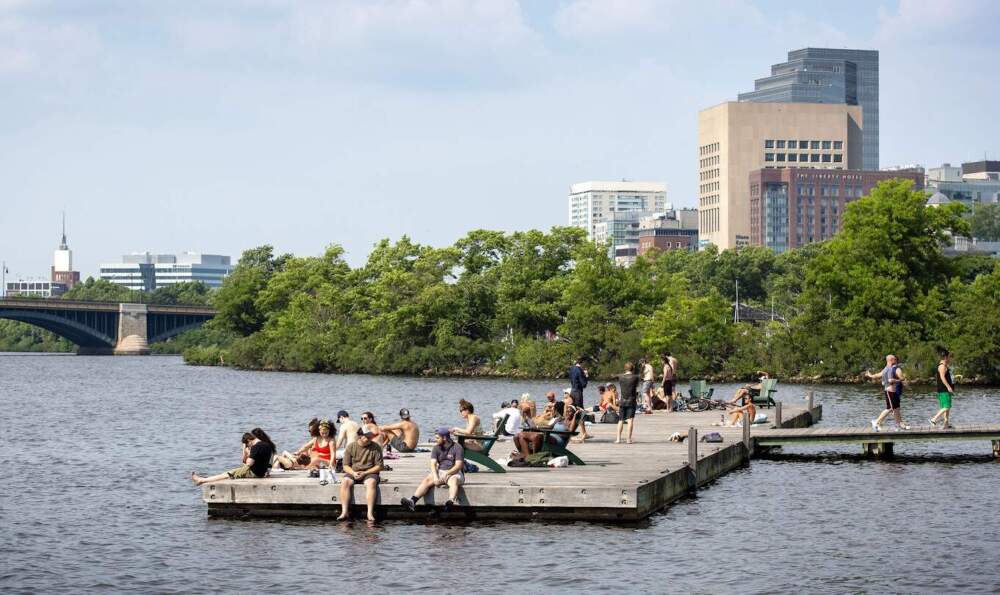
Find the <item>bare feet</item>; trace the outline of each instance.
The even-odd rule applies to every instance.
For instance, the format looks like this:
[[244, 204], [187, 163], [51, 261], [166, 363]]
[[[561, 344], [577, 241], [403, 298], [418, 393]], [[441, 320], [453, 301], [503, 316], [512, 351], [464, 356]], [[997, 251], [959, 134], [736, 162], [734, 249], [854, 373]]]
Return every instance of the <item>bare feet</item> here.
[[621, 443], [621, 439], [619, 438], [614, 441], [615, 444], [619, 444]]
[[190, 476], [192, 481], [195, 485], [201, 485], [203, 482], [203, 478], [199, 477], [196, 472], [192, 471]]
[[348, 520], [349, 516], [345, 513], [346, 514], [342, 514], [335, 519], [338, 521], [343, 521]]
[[629, 444], [633, 444], [633, 440], [632, 439], [628, 439], [626, 443]]
[[372, 516], [370, 514], [367, 518], [368, 523], [371, 524], [375, 523], [376, 519]]

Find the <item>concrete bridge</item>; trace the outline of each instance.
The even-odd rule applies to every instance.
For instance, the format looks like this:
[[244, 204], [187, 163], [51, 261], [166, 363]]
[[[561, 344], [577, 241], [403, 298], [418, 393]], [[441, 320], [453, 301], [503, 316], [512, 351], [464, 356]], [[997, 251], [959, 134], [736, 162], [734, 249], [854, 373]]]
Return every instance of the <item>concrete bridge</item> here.
[[98, 302], [86, 302], [54, 299], [0, 298], [0, 318], [15, 320], [38, 326], [65, 338], [78, 346], [78, 354], [144, 355], [149, 353], [149, 344], [168, 339], [183, 332], [199, 327], [215, 315], [215, 309], [198, 306], [177, 306]]

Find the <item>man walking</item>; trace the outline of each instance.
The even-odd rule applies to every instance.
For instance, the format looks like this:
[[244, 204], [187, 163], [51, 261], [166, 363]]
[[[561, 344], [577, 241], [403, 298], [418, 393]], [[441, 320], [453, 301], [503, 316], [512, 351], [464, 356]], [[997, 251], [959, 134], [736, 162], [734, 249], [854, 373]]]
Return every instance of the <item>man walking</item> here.
[[624, 367], [625, 373], [619, 376], [620, 393], [619, 398], [619, 418], [615, 443], [621, 443], [623, 427], [628, 424], [627, 443], [632, 445], [632, 440], [637, 401], [637, 393], [640, 377], [633, 373], [633, 366], [631, 362], [626, 362]]
[[423, 479], [416, 489], [413, 497], [401, 499], [400, 504], [411, 511], [415, 510], [416, 503], [429, 491], [434, 487], [448, 487], [449, 498], [444, 504], [445, 511], [450, 512], [458, 499], [459, 489], [464, 483], [464, 452], [462, 446], [453, 440], [448, 427], [441, 427], [436, 430], [436, 444], [432, 450], [430, 459], [431, 465], [430, 474]]
[[892, 413], [897, 424], [897, 430], [909, 430], [910, 426], [904, 423], [901, 416], [901, 399], [905, 377], [900, 369], [895, 355], [889, 353], [886, 357], [886, 365], [880, 373], [865, 372], [867, 377], [873, 379], [880, 379], [882, 384], [886, 407], [878, 417], [870, 421], [873, 431], [881, 431], [881, 423]]
[[578, 357], [569, 369], [569, 376], [571, 387], [571, 395], [573, 399], [573, 403], [576, 407], [583, 408], [583, 390], [586, 388], [588, 380], [588, 373], [581, 365], [581, 358]]
[[942, 428], [948, 429], [953, 427], [950, 422], [950, 411], [952, 407], [952, 398], [954, 394], [954, 383], [952, 377], [950, 366], [950, 354], [947, 350], [942, 350], [941, 355], [941, 359], [937, 367], [936, 374], [937, 393], [940, 409], [929, 421], [932, 426], [936, 426], [939, 418], [943, 417], [943, 421]]

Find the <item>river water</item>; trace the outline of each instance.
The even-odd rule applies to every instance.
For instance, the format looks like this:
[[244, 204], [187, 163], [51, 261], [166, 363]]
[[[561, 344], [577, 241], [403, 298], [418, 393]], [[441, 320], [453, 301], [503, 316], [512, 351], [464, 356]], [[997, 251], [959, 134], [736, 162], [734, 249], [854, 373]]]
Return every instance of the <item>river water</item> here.
[[[562, 387], [559, 383], [486, 379], [466, 380], [266, 373], [187, 367], [176, 357], [123, 358], [40, 355], [0, 355], [0, 450], [6, 459], [0, 498], [0, 592], [88, 592], [329, 591], [548, 592], [599, 591], [740, 593], [755, 592], [935, 592], [996, 593], [1000, 588], [1000, 515], [997, 511], [1000, 466], [991, 460], [988, 442], [898, 445], [894, 462], [869, 461], [856, 456], [859, 447], [794, 449], [734, 472], [637, 526], [481, 522], [468, 524], [383, 522], [371, 529], [361, 522], [208, 520], [198, 490], [186, 478], [191, 469], [211, 474], [235, 466], [241, 433], [259, 424], [284, 449], [305, 442], [304, 421], [347, 408], [355, 419], [367, 408], [382, 422], [392, 421], [403, 405], [426, 427], [457, 422], [457, 400], [465, 397], [487, 416], [503, 399]], [[880, 407], [876, 386], [784, 386], [779, 387], [778, 399], [797, 400], [811, 387], [824, 407], [824, 425], [865, 424]], [[1000, 391], [969, 388], [956, 398], [955, 423], [1000, 421]], [[910, 422], [924, 422], [936, 410], [933, 396], [918, 389], [903, 401]]]

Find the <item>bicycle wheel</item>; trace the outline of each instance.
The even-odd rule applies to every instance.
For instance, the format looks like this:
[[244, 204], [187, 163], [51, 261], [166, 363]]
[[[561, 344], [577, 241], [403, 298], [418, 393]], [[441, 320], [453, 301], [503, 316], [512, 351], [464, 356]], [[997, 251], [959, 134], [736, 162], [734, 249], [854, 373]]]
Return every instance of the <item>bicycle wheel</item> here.
[[694, 412], [700, 412], [708, 410], [711, 406], [710, 401], [706, 399], [692, 399], [687, 402], [687, 410]]

